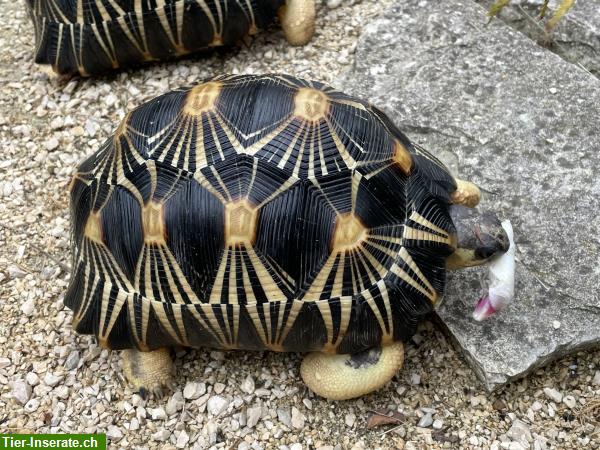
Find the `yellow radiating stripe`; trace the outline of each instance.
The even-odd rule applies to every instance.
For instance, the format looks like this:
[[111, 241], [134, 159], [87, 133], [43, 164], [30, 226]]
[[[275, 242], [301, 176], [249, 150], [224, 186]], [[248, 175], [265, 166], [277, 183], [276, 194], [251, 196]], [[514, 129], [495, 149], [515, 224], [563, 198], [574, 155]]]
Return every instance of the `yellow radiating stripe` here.
[[448, 232], [445, 230], [439, 227], [415, 211], [413, 211], [408, 219], [414, 220], [413, 221], [429, 228], [432, 230], [444, 235], [444, 236], [449, 237]]
[[336, 145], [337, 149], [347, 168], [351, 170], [356, 166], [356, 161], [352, 157], [336, 132], [334, 127], [332, 123], [331, 123], [329, 119], [325, 119], [326, 122], [329, 128], [330, 133], [333, 140]]
[[224, 276], [228, 263], [229, 258], [230, 256], [231, 248], [227, 248], [223, 253], [217, 274], [209, 297], [209, 303], [213, 304], [216, 303], [220, 303], [224, 282]]
[[421, 292], [434, 303], [436, 302], [438, 295], [433, 287], [425, 277], [405, 248], [403, 247], [400, 251], [399, 255], [408, 265], [411, 269], [426, 286], [427, 290], [394, 262], [390, 270], [396, 275]]
[[164, 308], [164, 303], [159, 301], [151, 301], [150, 303], [151, 307], [158, 318], [158, 320], [163, 329], [165, 329], [167, 332], [175, 342], [180, 342], [181, 339], [174, 328], [169, 320]]
[[342, 297], [343, 282], [343, 278], [345, 270], [346, 251], [340, 253], [340, 258], [339, 262], [335, 268], [336, 272], [335, 278], [332, 286], [331, 297]]
[[[372, 253], [368, 251], [368, 249], [362, 247], [357, 251], [365, 256], [370, 263], [373, 268], [377, 271], [379, 278], [383, 278], [388, 271], [381, 263], [381, 262], [376, 259]], [[365, 265], [368, 271], [370, 266]]]
[[205, 330], [212, 335], [214, 339], [222, 345], [225, 344], [224, 343], [221, 337], [213, 331], [209, 323], [204, 320], [201, 315], [196, 309], [195, 307], [191, 306], [187, 308], [187, 309], [203, 328]]
[[254, 250], [252, 246], [248, 246], [246, 249], [251, 262], [260, 282], [262, 288], [268, 301], [285, 301], [286, 297], [266, 268]]
[[382, 335], [388, 334], [386, 329], [384, 320], [382, 315], [371, 293], [367, 290], [361, 294], [363, 295], [375, 316], [379, 324]]
[[291, 177], [283, 183], [280, 187], [267, 198], [256, 207], [256, 210], [260, 208], [282, 193], [286, 191], [291, 187], [297, 183], [299, 179], [294, 177]]
[[237, 250], [234, 245], [231, 249], [231, 263], [229, 268], [228, 303], [235, 304], [233, 303], [238, 303], [237, 292]]
[[367, 239], [367, 243], [371, 246], [381, 251], [391, 257], [394, 258], [398, 255], [398, 252], [394, 250], [379, 244], [368, 237]]
[[352, 178], [352, 191], [351, 196], [352, 214], [356, 213], [355, 212], [358, 191], [362, 177], [361, 173], [355, 172], [354, 171]]
[[317, 301], [323, 291], [328, 278], [330, 273], [334, 266], [336, 260], [337, 254], [331, 254], [325, 264], [324, 264], [316, 278], [313, 281], [310, 287], [303, 297], [303, 301]]
[[[402, 243], [402, 238], [400, 237], [396, 237], [388, 235], [369, 234], [369, 239], [383, 240], [391, 243], [401, 245]], [[372, 229], [371, 232], [376, 231], [376, 229]]]
[[193, 178], [198, 182], [198, 184], [207, 190], [224, 204], [228, 202], [228, 201], [204, 176], [200, 170], [197, 170], [195, 173]]
[[301, 125], [297, 129], [293, 137], [289, 143], [286, 151], [282, 157], [277, 165], [281, 169], [283, 169], [288, 161], [300, 137], [303, 133], [306, 125], [303, 121]]
[[246, 303], [245, 307], [261, 340], [266, 347], [268, 347], [270, 342], [268, 337], [266, 336], [265, 331], [260, 319], [260, 315], [258, 309], [263, 306], [255, 302], [250, 303]]
[[[228, 340], [225, 335], [223, 330], [220, 325], [215, 315], [212, 304], [208, 304], [202, 303], [200, 306], [207, 317], [212, 327], [218, 334], [218, 339], [224, 347], [228, 345]], [[227, 317], [224, 317], [224, 322], [226, 323], [228, 322]]]
[[246, 149], [245, 148], [245, 153], [251, 156], [253, 156], [267, 144], [288, 127], [293, 121], [293, 116], [282, 122], [279, 126], [259, 140]]
[[282, 328], [283, 322], [283, 315], [285, 311], [285, 306], [283, 303], [280, 307], [279, 335], [277, 341], [278, 345], [282, 346], [289, 332], [294, 324], [301, 309], [304, 303], [303, 301], [297, 300], [294, 299], [286, 321], [284, 326]]
[[227, 188], [216, 169], [214, 166], [210, 166], [211, 171], [217, 180], [219, 184], [227, 196], [228, 201], [232, 201], [231, 195], [230, 194]]
[[443, 237], [423, 230], [419, 230], [405, 225], [403, 232], [403, 239], [418, 240], [437, 242], [442, 243], [451, 244], [451, 240], [447, 237]]
[[333, 347], [333, 339], [334, 329], [332, 316], [329, 302], [331, 300], [322, 300], [315, 302], [318, 307], [325, 325], [327, 336], [327, 344]]
[[106, 331], [104, 331], [106, 319], [108, 312], [107, 310], [110, 292], [112, 285], [105, 282], [102, 297], [102, 303], [99, 334], [98, 338], [100, 342], [106, 344], [109, 336], [121, 310], [125, 301], [132, 295], [118, 288], [114, 305], [109, 318], [109, 321], [106, 327]]
[[[235, 150], [237, 154], [248, 154], [244, 146], [240, 143], [236, 137], [223, 120], [218, 112], [215, 113], [215, 118], [221, 127], [221, 128], [225, 133], [230, 142]], [[214, 141], [218, 143], [218, 140]], [[223, 158], [224, 160], [224, 155]]]
[[370, 283], [371, 284], [375, 283], [375, 278], [368, 265], [364, 257], [363, 252], [359, 251], [354, 254], [359, 258], [362, 265], [365, 269]]
[[308, 128], [304, 134], [297, 157], [296, 163], [293, 171], [293, 175], [294, 177], [298, 177], [299, 170], [301, 165], [304, 158], [304, 153], [306, 145], [307, 140], [309, 135], [309, 131]]
[[[166, 246], [162, 248], [166, 254], [166, 255], [175, 271], [175, 274], [179, 282], [188, 298], [191, 303], [200, 303], [201, 301], [196, 295], [189, 284], [173, 254], [171, 253], [169, 248]], [[171, 277], [169, 281], [172, 281]], [[175, 290], [174, 286], [172, 290]]]
[[[201, 115], [201, 118], [205, 116], [210, 128], [213, 141], [219, 153], [221, 160], [226, 159], [223, 152], [221, 143], [218, 137], [214, 123], [211, 117], [211, 113], [207, 112], [206, 114]], [[204, 152], [204, 161], [208, 160], [207, 159], [204, 146], [204, 143], [202, 143], [202, 148]], [[208, 163], [206, 161], [206, 165], [208, 165]], [[226, 130], [226, 134], [227, 132], [229, 130]], [[229, 134], [226, 135], [229, 137]], [[202, 129], [202, 133], [204, 133], [203, 131]], [[235, 139], [235, 137], [232, 138]]]
[[328, 171], [324, 156], [323, 150], [322, 139], [321, 130], [319, 126], [317, 129], [317, 138], [319, 150], [319, 156], [321, 167], [322, 175], [325, 176], [328, 174]]

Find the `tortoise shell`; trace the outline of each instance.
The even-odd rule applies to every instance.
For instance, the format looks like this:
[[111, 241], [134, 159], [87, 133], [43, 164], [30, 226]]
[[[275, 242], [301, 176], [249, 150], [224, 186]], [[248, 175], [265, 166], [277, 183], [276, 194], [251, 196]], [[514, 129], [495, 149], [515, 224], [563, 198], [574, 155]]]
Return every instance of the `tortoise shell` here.
[[132, 0], [27, 0], [35, 30], [35, 63], [52, 65], [55, 71], [62, 74], [94, 75], [114, 69], [136, 66], [144, 62], [171, 59], [178, 56], [217, 46], [234, 44], [246, 35], [268, 26], [275, 18], [278, 9], [286, 0], [154, 0], [150, 1]]
[[176, 90], [151, 100], [128, 114], [102, 148], [80, 165], [71, 185], [74, 269], [65, 302], [74, 312], [74, 322], [77, 332], [95, 334], [103, 346], [119, 349], [134, 347], [145, 350], [174, 345], [203, 347], [351, 353], [411, 337], [419, 320], [433, 309], [445, 286], [445, 258], [455, 250], [455, 228], [448, 213], [449, 195], [456, 189], [455, 180], [438, 160], [413, 145], [380, 110], [365, 102], [324, 85], [287, 76], [223, 76], [187, 89]]

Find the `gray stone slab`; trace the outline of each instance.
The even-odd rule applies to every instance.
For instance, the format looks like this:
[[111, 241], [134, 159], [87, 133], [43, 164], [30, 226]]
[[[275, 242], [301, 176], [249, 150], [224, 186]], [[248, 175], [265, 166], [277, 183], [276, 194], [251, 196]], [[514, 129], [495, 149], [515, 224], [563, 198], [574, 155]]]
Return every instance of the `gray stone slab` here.
[[352, 69], [341, 79], [338, 87], [380, 105], [411, 138], [435, 153], [441, 153], [457, 161], [460, 174], [497, 195], [486, 195], [481, 206], [495, 209], [513, 222], [517, 243], [517, 298], [510, 307], [483, 323], [474, 322], [470, 316], [479, 293], [479, 275], [486, 275], [486, 269], [474, 269], [450, 274], [446, 298], [437, 312], [489, 391], [567, 353], [600, 343], [600, 97], [600, 80], [544, 49], [498, 20], [487, 26], [486, 10], [472, 1], [444, 0], [401, 0], [366, 27], [358, 45]]
[[[561, 20], [556, 28], [549, 35], [545, 30], [544, 21], [540, 22], [538, 19], [540, 8], [545, 0], [512, 0], [502, 11], [498, 17], [514, 28], [522, 32], [537, 42], [546, 47], [571, 63], [578, 64], [597, 77], [600, 77], [600, 0], [578, 0], [565, 16]], [[549, 5], [550, 10], [546, 16], [548, 20], [561, 2], [560, 0], [550, 0]], [[495, 0], [476, 0], [487, 8], [493, 4]]]

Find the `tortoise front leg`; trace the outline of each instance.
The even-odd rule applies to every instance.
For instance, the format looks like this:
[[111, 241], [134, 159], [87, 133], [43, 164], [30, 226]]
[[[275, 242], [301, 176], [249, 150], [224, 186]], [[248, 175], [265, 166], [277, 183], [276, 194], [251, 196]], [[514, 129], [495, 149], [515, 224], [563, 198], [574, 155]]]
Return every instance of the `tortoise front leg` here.
[[309, 42], [313, 35], [315, 30], [315, 0], [287, 0], [285, 5], [280, 8], [278, 12], [281, 24], [285, 34], [286, 40], [293, 45], [304, 45]]
[[157, 350], [144, 352], [134, 349], [124, 350], [122, 355], [124, 374], [129, 383], [145, 398], [147, 393], [151, 393], [158, 397], [162, 397], [163, 393], [163, 389], [169, 389], [173, 381], [174, 365], [171, 358], [169, 349], [162, 348]]
[[472, 208], [476, 206], [479, 202], [481, 197], [481, 192], [477, 185], [471, 182], [459, 179], [456, 179], [457, 189], [451, 195], [450, 199], [453, 204], [457, 204]]
[[333, 400], [344, 400], [359, 397], [378, 389], [391, 380], [403, 364], [403, 345], [400, 341], [387, 346], [374, 348], [355, 354], [327, 354], [319, 352], [310, 353], [304, 359], [301, 365], [301, 375], [305, 383], [312, 391], [321, 396]]

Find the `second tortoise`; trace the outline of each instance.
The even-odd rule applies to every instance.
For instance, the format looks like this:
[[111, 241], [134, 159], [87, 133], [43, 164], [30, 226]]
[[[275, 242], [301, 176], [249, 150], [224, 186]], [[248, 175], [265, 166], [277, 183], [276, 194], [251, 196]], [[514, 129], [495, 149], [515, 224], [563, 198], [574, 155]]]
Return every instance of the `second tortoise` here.
[[209, 48], [234, 45], [244, 37], [270, 25], [278, 14], [287, 40], [294, 45], [305, 45], [314, 34], [315, 10], [315, 0], [159, 0], [153, 1], [129, 0], [26, 0], [35, 29], [35, 62], [51, 66], [57, 74], [89, 76], [96, 75], [113, 70], [134, 67], [146, 62], [167, 60]]

